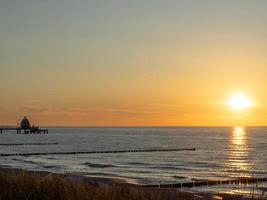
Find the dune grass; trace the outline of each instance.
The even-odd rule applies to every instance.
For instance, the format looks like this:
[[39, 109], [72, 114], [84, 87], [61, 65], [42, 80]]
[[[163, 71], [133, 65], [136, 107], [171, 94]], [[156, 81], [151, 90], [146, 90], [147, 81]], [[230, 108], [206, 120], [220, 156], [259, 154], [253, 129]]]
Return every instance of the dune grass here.
[[191, 194], [190, 194], [173, 190], [162, 190], [134, 187], [125, 185], [116, 185], [98, 186], [80, 182], [78, 183], [68, 180], [62, 175], [54, 174], [50, 176], [42, 173], [32, 173], [20, 170], [0, 170], [0, 200], [71, 200], [165, 200], [184, 199], [184, 200], [191, 199], [198, 199]]

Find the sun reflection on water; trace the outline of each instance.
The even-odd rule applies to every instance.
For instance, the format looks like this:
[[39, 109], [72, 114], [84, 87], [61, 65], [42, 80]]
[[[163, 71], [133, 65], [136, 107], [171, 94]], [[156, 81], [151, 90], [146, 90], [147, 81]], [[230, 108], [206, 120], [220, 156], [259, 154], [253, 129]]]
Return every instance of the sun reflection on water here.
[[248, 159], [248, 154], [247, 137], [247, 133], [245, 127], [243, 127], [237, 126], [239, 127], [234, 127], [232, 133], [231, 142], [230, 147], [231, 145], [229, 156], [229, 167], [236, 172], [240, 173], [237, 175], [239, 176], [250, 176], [249, 173], [250, 167], [251, 169], [251, 164]]
[[239, 148], [239, 149], [244, 150], [244, 145], [246, 145], [246, 132], [244, 127], [234, 127], [232, 137], [232, 144]]

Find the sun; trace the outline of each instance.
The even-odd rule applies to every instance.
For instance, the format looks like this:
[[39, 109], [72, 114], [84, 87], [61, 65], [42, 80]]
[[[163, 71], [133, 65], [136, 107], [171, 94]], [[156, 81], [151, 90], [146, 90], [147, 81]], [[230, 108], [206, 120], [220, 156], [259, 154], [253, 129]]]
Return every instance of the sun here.
[[251, 102], [247, 97], [242, 94], [235, 94], [237, 95], [233, 95], [229, 100], [228, 105], [232, 108], [239, 111], [242, 110], [243, 110], [252, 106], [252, 103]]

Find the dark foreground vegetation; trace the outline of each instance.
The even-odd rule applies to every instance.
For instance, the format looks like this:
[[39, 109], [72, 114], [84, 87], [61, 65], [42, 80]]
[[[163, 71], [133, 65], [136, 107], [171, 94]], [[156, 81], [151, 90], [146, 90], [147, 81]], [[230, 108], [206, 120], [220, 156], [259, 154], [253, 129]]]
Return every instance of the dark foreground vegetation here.
[[185, 199], [183, 200], [192, 199], [199, 199], [198, 197], [188, 193], [181, 192], [174, 190], [162, 190], [136, 187], [118, 184], [110, 185], [102, 185], [102, 186], [90, 184], [83, 182], [71, 181], [63, 175], [58, 175], [56, 174], [50, 175], [46, 173], [36, 173], [19, 170], [0, 170], [0, 200], [164, 200]]

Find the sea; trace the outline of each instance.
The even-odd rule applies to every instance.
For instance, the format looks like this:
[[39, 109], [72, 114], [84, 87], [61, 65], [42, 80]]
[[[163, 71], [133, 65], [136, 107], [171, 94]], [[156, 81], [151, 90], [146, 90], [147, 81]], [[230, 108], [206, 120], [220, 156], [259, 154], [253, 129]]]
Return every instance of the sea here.
[[[172, 149], [195, 148], [195, 151], [174, 151], [115, 153], [103, 154], [43, 155], [15, 156], [0, 157], [0, 167], [19, 168], [34, 171], [46, 171], [60, 173], [78, 173], [85, 176], [123, 179], [131, 183], [142, 185], [157, 184], [168, 184], [183, 183], [204, 180], [226, 180], [235, 179], [239, 177], [258, 178], [267, 178], [267, 127], [239, 127], [107, 127], [85, 128], [49, 128], [49, 134], [17, 134], [13, 131], [6, 131], [0, 134], [0, 154], [33, 153], [73, 152], [90, 151], [113, 151], [167, 149]], [[235, 193], [249, 193], [248, 187], [232, 186], [221, 186], [210, 186], [192, 188], [191, 190], [202, 191], [219, 191]], [[8, 144], [26, 144], [24, 145], [6, 145]], [[37, 145], [41, 143], [47, 143], [47, 145]], [[265, 188], [266, 183], [262, 183]]]

